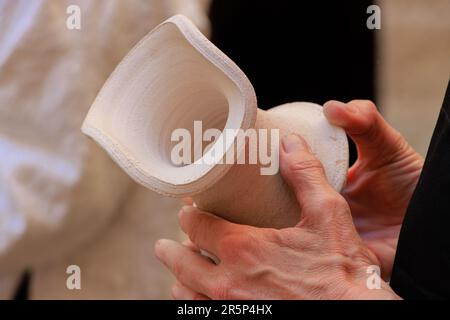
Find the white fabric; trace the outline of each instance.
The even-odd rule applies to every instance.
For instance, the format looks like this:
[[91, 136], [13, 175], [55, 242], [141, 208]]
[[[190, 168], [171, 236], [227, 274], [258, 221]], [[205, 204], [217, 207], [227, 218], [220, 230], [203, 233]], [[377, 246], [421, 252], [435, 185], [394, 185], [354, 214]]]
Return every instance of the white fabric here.
[[[32, 0], [0, 0], [0, 298], [9, 298], [16, 287], [18, 276], [26, 269], [33, 271], [32, 298], [167, 298], [167, 279], [152, 257], [153, 242], [158, 237], [174, 237], [177, 233], [175, 217], [179, 205], [177, 200], [162, 198], [134, 184], [109, 158], [100, 148], [81, 134], [80, 127], [86, 113], [97, 93], [118, 62], [137, 41], [159, 23], [175, 13], [185, 13], [207, 33], [208, 27], [206, 15], [207, 2], [203, 0]], [[66, 269], [69, 264], [80, 265], [82, 273], [82, 288], [79, 292], [65, 288]], [[81, 8], [81, 30], [70, 30], [66, 27], [67, 7], [74, 4]]]

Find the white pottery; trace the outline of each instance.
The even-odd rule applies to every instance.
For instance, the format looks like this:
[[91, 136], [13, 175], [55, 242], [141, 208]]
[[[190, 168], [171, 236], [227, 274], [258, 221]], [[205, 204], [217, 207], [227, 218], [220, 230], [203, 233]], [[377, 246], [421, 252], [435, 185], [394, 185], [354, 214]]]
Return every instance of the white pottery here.
[[[175, 128], [186, 128], [192, 131], [194, 120], [203, 120], [203, 129], [212, 128], [222, 129], [275, 128], [280, 129], [280, 137], [294, 132], [305, 138], [314, 153], [324, 166], [328, 181], [338, 191], [345, 183], [348, 167], [348, 148], [346, 135], [343, 130], [330, 125], [322, 113], [322, 107], [311, 103], [299, 102], [284, 105], [265, 111], [258, 109], [254, 89], [244, 73], [223, 53], [198, 31], [196, 27], [184, 16], [177, 15], [162, 23], [141, 40], [126, 56], [111, 75], [98, 95], [83, 124], [82, 131], [102, 146], [124, 171], [137, 182], [163, 195], [179, 197], [192, 196], [199, 207], [235, 222], [280, 228], [294, 225], [300, 218], [299, 208], [292, 193], [279, 175], [260, 175], [260, 165], [250, 164], [243, 165], [195, 163], [183, 166], [175, 166], [169, 157], [172, 147], [171, 134]], [[232, 142], [223, 149], [227, 151], [236, 146]], [[246, 152], [242, 148], [237, 152]]]

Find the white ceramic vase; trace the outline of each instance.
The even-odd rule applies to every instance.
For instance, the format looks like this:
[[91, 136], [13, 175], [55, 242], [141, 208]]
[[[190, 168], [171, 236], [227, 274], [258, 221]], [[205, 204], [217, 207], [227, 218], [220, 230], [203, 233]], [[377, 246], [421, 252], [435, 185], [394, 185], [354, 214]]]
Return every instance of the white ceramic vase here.
[[[152, 190], [164, 195], [177, 197], [192, 196], [199, 207], [232, 221], [251, 225], [280, 228], [294, 225], [300, 218], [299, 208], [292, 193], [279, 174], [273, 175], [261, 175], [262, 164], [223, 164], [201, 161], [202, 157], [214, 155], [215, 159], [224, 159], [228, 152], [249, 153], [247, 147], [236, 144], [236, 139], [219, 140], [194, 163], [185, 165], [175, 165], [170, 157], [174, 146], [171, 136], [175, 129], [184, 128], [193, 134], [195, 121], [202, 121], [203, 130], [214, 127], [220, 130], [233, 129], [279, 129], [280, 138], [289, 133], [296, 133], [305, 138], [313, 152], [323, 164], [328, 181], [336, 190], [340, 190], [345, 182], [348, 168], [348, 148], [346, 135], [342, 130], [329, 124], [322, 113], [322, 107], [311, 103], [299, 102], [287, 104], [265, 111], [258, 109], [254, 89], [244, 73], [224, 54], [205, 38], [186, 17], [178, 15], [167, 20], [153, 30], [134, 47], [116, 68], [98, 95], [85, 120], [82, 129], [84, 133], [91, 137], [137, 182]], [[268, 147], [277, 144], [278, 140], [269, 142]]]

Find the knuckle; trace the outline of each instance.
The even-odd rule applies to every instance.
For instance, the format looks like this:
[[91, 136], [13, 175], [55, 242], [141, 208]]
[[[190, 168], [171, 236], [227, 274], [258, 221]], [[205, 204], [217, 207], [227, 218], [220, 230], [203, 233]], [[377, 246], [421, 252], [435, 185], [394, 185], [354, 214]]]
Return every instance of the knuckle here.
[[248, 247], [249, 239], [248, 235], [244, 233], [242, 234], [231, 232], [223, 237], [219, 242], [219, 249], [223, 255], [228, 256], [234, 256], [238, 254], [244, 250]]
[[222, 240], [220, 249], [221, 251], [221, 258], [231, 264], [234, 264], [251, 268], [258, 263], [261, 259], [262, 253], [264, 250], [264, 246], [262, 242], [264, 239], [258, 236], [256, 236], [250, 233], [244, 233], [240, 234], [234, 234], [226, 237]]
[[331, 211], [339, 211], [345, 209], [347, 209], [348, 205], [346, 201], [341, 195], [337, 194], [329, 194], [325, 196], [324, 196], [321, 202], [324, 209]]
[[201, 240], [202, 236], [205, 231], [206, 230], [210, 230], [210, 224], [208, 220], [202, 218], [197, 220], [195, 224], [191, 224], [189, 228], [189, 237], [192, 242], [196, 244], [197, 244], [202, 241]]
[[295, 161], [289, 164], [289, 171], [294, 173], [298, 173], [313, 172], [322, 171], [323, 169], [321, 162], [317, 159], [315, 158], [311, 158], [309, 159], [305, 159], [301, 161]]
[[265, 228], [264, 231], [264, 238], [268, 241], [272, 243], [279, 244], [283, 243], [285, 237], [284, 233], [280, 232], [280, 230], [272, 228]]
[[276, 244], [278, 246], [284, 248], [297, 249], [299, 246], [299, 237], [300, 229], [299, 229], [295, 227], [291, 227], [293, 228], [288, 228], [284, 229], [281, 233], [279, 230], [274, 230], [274, 231], [267, 234], [268, 240], [269, 241]]
[[172, 269], [174, 275], [177, 279], [182, 280], [184, 273], [183, 262], [182, 264], [183, 259], [177, 259], [177, 260], [173, 262]]
[[380, 123], [382, 123], [382, 117], [379, 113], [376, 106], [372, 101], [366, 100], [353, 100], [348, 104], [353, 106], [357, 110], [360, 115], [360, 120], [359, 127], [354, 134], [367, 136], [367, 137], [371, 142], [377, 139], [379, 135]]
[[275, 229], [268, 229], [265, 234], [265, 238], [269, 243], [274, 244], [278, 247], [290, 248], [293, 249], [298, 248], [301, 243], [302, 234], [302, 230], [296, 227], [286, 228], [281, 230]]
[[378, 112], [378, 110], [376, 106], [373, 101], [367, 100], [353, 100], [348, 103], [354, 105], [361, 111], [370, 114], [377, 114]]
[[198, 243], [199, 233], [200, 228], [193, 226], [189, 231], [188, 235], [191, 242], [195, 244], [197, 244]]
[[409, 145], [405, 138], [399, 132], [395, 130], [392, 130], [392, 136], [391, 134], [392, 144], [392, 161], [398, 159], [402, 158], [404, 156], [409, 154], [410, 150], [411, 150]]

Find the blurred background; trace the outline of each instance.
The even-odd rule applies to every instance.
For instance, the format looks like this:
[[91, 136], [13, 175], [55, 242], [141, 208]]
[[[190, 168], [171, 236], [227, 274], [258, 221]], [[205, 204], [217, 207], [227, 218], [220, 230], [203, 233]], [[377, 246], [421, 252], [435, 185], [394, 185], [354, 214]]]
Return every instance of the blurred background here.
[[377, 2], [382, 9], [382, 27], [377, 36], [377, 99], [384, 115], [392, 125], [402, 133], [413, 147], [423, 155], [426, 153], [442, 102], [450, 75], [450, 0], [433, 0], [429, 1], [411, 0], [382, 0]]
[[[386, 119], [402, 133], [414, 148], [425, 156], [450, 75], [450, 0], [341, 1], [195, 0], [0, 0], [0, 299], [168, 299], [172, 280], [153, 256], [153, 242], [160, 237], [181, 239], [176, 219], [180, 201], [162, 197], [135, 184], [117, 167], [101, 149], [81, 134], [79, 128], [90, 106], [105, 80], [128, 51], [155, 26], [174, 14], [180, 13], [189, 17], [203, 33], [240, 66], [254, 85], [260, 108], [267, 109], [286, 102], [309, 101], [322, 104], [328, 100], [370, 99], [375, 101]], [[368, 30], [366, 23], [368, 17], [367, 8], [375, 3], [381, 9], [381, 30]], [[68, 290], [66, 269], [71, 265], [78, 265], [81, 271], [81, 290]], [[70, 30], [65, 24], [74, 11], [67, 11], [72, 4], [80, 8], [80, 29]], [[352, 158], [357, 157], [353, 147]]]

